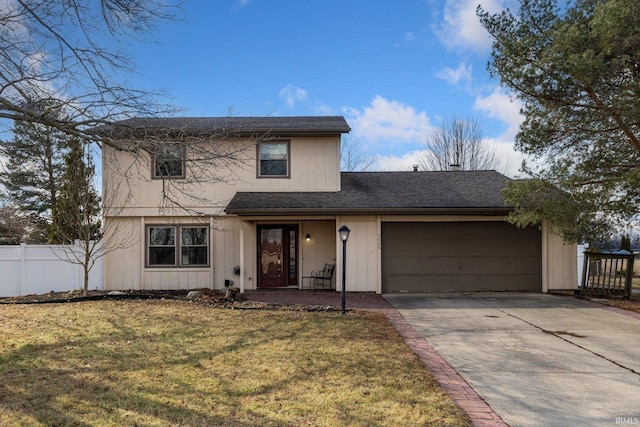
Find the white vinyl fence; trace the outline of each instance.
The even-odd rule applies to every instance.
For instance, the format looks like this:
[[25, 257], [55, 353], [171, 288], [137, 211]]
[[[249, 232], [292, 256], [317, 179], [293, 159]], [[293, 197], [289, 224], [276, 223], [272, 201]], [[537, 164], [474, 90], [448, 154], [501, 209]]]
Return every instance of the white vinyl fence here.
[[[74, 249], [73, 245], [68, 246], [46, 245], [22, 245], [0, 245], [0, 297], [8, 297], [43, 293], [74, 290], [83, 288], [84, 276], [82, 265], [69, 262], [65, 254]], [[90, 272], [89, 290], [103, 289], [103, 260], [99, 257]]]

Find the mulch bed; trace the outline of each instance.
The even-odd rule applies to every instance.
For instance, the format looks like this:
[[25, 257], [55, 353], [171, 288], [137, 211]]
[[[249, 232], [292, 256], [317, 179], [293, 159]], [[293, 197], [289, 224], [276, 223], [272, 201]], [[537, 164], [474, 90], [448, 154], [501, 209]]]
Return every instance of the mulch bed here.
[[[149, 299], [181, 300], [217, 308], [301, 311], [314, 312], [336, 312], [341, 310], [339, 306], [327, 304], [315, 304], [300, 298], [305, 303], [300, 303], [247, 300], [244, 295], [240, 294], [233, 300], [226, 299], [225, 292], [208, 289], [199, 289], [204, 296], [191, 300], [187, 299], [188, 290], [129, 290], [117, 292], [93, 290], [89, 291], [87, 296], [82, 296], [81, 291], [77, 290], [62, 292], [51, 292], [43, 294], [34, 294], [15, 297], [0, 298], [0, 304], [32, 304], [63, 303], [102, 300]], [[640, 294], [633, 294], [629, 300], [612, 298], [598, 298], [576, 295], [576, 297], [591, 300], [598, 303], [634, 312], [640, 314]], [[348, 307], [350, 312], [354, 305], [351, 298]], [[365, 295], [370, 299], [377, 296]], [[372, 308], [367, 306], [361, 307], [354, 308]], [[379, 308], [376, 303], [373, 308]]]
[[204, 294], [196, 299], [188, 299], [187, 296], [190, 290], [141, 290], [111, 291], [91, 290], [83, 297], [81, 290], [75, 290], [63, 292], [51, 292], [43, 294], [35, 294], [13, 297], [0, 298], [0, 304], [52, 304], [102, 300], [151, 299], [176, 300], [187, 301], [191, 303], [205, 305], [216, 308], [239, 309], [280, 310], [318, 312], [340, 311], [338, 307], [326, 305], [281, 304], [271, 302], [249, 301], [241, 294], [232, 299], [226, 297], [226, 292], [208, 289], [197, 289]]

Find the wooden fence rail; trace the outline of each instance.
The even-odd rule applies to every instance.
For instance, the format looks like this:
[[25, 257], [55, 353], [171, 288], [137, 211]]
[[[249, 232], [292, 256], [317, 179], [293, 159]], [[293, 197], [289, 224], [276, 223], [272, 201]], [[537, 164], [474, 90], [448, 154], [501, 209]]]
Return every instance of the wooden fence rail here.
[[593, 252], [585, 251], [584, 255], [583, 272], [580, 293], [588, 295], [609, 296], [622, 296], [628, 299], [631, 294], [631, 290], [633, 275], [634, 254], [627, 251], [603, 252]]

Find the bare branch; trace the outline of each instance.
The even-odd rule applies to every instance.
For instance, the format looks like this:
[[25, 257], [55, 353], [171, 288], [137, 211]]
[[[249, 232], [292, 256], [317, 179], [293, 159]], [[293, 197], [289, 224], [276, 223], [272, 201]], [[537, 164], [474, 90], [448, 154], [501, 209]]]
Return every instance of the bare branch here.
[[348, 136], [344, 136], [342, 139], [340, 149], [341, 171], [351, 172], [358, 171], [366, 171], [374, 165], [376, 161], [375, 157], [367, 152], [363, 147], [360, 141]]
[[418, 162], [423, 170], [438, 170], [442, 171], [453, 170], [485, 170], [498, 169], [501, 165], [496, 155], [484, 141], [481, 126], [478, 121], [471, 119], [464, 119], [454, 116], [443, 123], [442, 127], [438, 128], [433, 136], [428, 139], [427, 151], [418, 156]]
[[[148, 34], [158, 23], [172, 20], [177, 9], [160, 1], [148, 0], [102, 0], [98, 2], [87, 0], [7, 0], [0, 13], [0, 118], [45, 124], [75, 137], [90, 138], [91, 134], [86, 131], [92, 127], [134, 116], [157, 115], [175, 112], [172, 107], [157, 101], [164, 95], [160, 92], [140, 90], [126, 86], [127, 75], [136, 71], [129, 58], [114, 44], [125, 38], [137, 38]], [[53, 117], [41, 111], [34, 111], [31, 107], [39, 102], [51, 99], [57, 100], [56, 110], [65, 111], [63, 118]]]

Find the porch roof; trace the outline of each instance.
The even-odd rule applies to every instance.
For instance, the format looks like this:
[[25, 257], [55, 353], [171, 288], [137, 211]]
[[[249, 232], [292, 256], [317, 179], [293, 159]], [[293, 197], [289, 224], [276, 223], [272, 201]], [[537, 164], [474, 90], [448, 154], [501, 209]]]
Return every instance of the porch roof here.
[[483, 214], [490, 215], [505, 214], [514, 209], [501, 201], [500, 194], [505, 182], [510, 179], [495, 171], [462, 171], [428, 172], [341, 172], [341, 191], [335, 192], [238, 192], [226, 207], [225, 212], [232, 214], [257, 216], [268, 215], [296, 215], [360, 213], [375, 214]]

